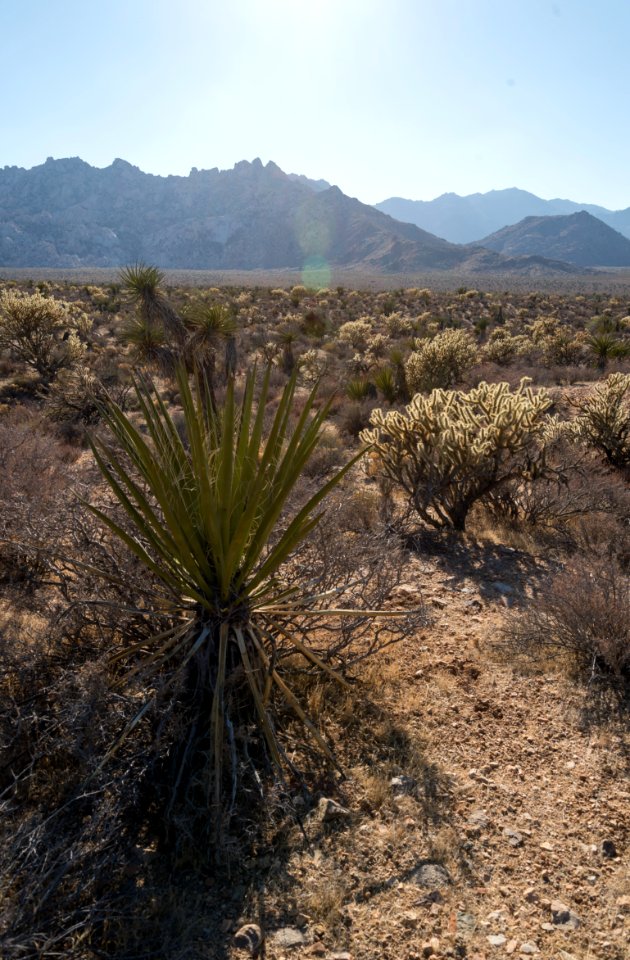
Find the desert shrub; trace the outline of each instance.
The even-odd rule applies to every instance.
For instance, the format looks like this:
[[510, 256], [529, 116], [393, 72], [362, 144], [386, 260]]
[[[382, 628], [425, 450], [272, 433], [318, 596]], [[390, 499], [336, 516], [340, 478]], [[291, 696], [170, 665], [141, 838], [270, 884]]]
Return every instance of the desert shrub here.
[[344, 447], [341, 441], [338, 429], [334, 424], [327, 422], [322, 427], [318, 443], [309, 460], [304, 466], [304, 476], [313, 479], [322, 478], [341, 465], [344, 460]]
[[603, 454], [609, 463], [618, 468], [624, 468], [630, 465], [630, 374], [615, 373], [610, 375], [604, 383], [596, 387], [592, 395], [587, 399], [577, 403], [579, 414], [571, 424], [571, 432], [579, 440], [590, 445]]
[[463, 374], [474, 364], [477, 357], [477, 346], [472, 336], [463, 330], [447, 329], [437, 334], [433, 339], [418, 342], [416, 349], [409, 357], [405, 365], [406, 378], [409, 389], [412, 393], [427, 392], [436, 389], [447, 389], [460, 380]]
[[359, 402], [355, 401], [344, 407], [340, 420], [340, 430], [354, 439], [358, 438], [361, 432], [369, 425], [371, 410], [367, 402]]
[[8, 350], [13, 357], [36, 371], [44, 385], [48, 385], [62, 369], [75, 366], [85, 355], [85, 347], [79, 337], [79, 332], [86, 332], [90, 325], [86, 316], [67, 303], [43, 296], [40, 292], [30, 295], [15, 291], [0, 292], [0, 350]]
[[563, 528], [568, 539], [575, 537], [572, 525], [576, 518], [598, 517], [600, 521], [603, 515], [616, 516], [630, 504], [622, 480], [595, 464], [591, 452], [579, 448], [567, 437], [566, 423], [550, 420], [541, 437], [540, 444], [530, 452], [527, 469], [493, 491], [486, 500], [487, 509], [503, 523]]
[[43, 420], [34, 415], [15, 409], [0, 418], [0, 580], [7, 581], [31, 590], [39, 584], [43, 575], [42, 552], [58, 542], [67, 512], [67, 504], [73, 476], [71, 461], [76, 455], [52, 436]]
[[371, 429], [361, 432], [362, 442], [372, 445], [385, 476], [401, 486], [418, 515], [429, 525], [463, 530], [472, 505], [512, 479], [524, 475], [534, 451], [539, 448], [548, 420], [545, 414], [552, 402], [545, 392], [534, 393], [523, 381], [515, 392], [511, 392], [507, 383], [493, 384], [482, 383], [470, 392], [434, 390], [427, 398], [418, 393], [403, 412], [374, 410], [370, 418]]
[[301, 323], [301, 329], [306, 336], [316, 339], [323, 337], [327, 329], [327, 324], [325, 316], [321, 313], [315, 310], [311, 310], [306, 312]]
[[555, 658], [585, 680], [599, 679], [630, 688], [630, 580], [615, 564], [583, 561], [579, 566], [559, 573], [517, 619], [512, 619], [507, 629], [508, 641], [521, 653], [545, 662]]

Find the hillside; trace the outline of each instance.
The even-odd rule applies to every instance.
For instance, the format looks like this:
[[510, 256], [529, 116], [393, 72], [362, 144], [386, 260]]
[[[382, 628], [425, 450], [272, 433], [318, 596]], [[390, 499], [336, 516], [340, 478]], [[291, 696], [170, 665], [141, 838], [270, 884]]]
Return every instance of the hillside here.
[[587, 212], [582, 211], [568, 216], [527, 217], [515, 225], [506, 227], [480, 241], [487, 248], [509, 256], [534, 255], [559, 259], [581, 266], [630, 266], [630, 240]]
[[446, 193], [430, 201], [409, 200], [398, 197], [392, 197], [375, 205], [377, 209], [404, 222], [412, 223], [452, 242], [459, 243], [483, 242], [482, 238], [499, 230], [505, 226], [514, 224], [526, 217], [534, 217], [568, 215], [584, 210], [626, 236], [630, 238], [630, 208], [618, 211], [612, 211], [600, 206], [561, 199], [545, 200], [531, 193], [515, 188], [461, 196], [454, 193]]
[[110, 267], [141, 260], [163, 267], [186, 269], [300, 269], [308, 263], [359, 266], [374, 272], [395, 273], [426, 269], [468, 272], [507, 271], [534, 273], [571, 270], [565, 265], [518, 258], [507, 259], [494, 252], [452, 244], [410, 224], [402, 223], [320, 182], [317, 189], [293, 175], [287, 176], [276, 164], [242, 161], [229, 171], [193, 169], [188, 177], [149, 175], [119, 158], [102, 170], [76, 158], [49, 160], [30, 170], [13, 167], [0, 171], [0, 265], [7, 267]]

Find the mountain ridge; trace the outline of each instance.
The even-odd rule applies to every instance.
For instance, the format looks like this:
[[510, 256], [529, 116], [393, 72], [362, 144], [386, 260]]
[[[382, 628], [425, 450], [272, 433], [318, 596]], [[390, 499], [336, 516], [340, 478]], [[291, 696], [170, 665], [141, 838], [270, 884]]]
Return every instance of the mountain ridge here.
[[630, 240], [585, 210], [570, 215], [527, 217], [518, 223], [501, 229], [480, 241], [484, 247], [509, 256], [535, 255], [550, 258], [560, 258], [578, 266], [625, 267], [630, 266]]
[[473, 272], [531, 271], [572, 272], [566, 264], [541, 262], [541, 258], [508, 258], [476, 246], [461, 246], [445, 241], [414, 225], [401, 222], [341, 192], [339, 188], [285, 173], [272, 161], [240, 161], [230, 170], [192, 168], [189, 176], [147, 174], [119, 157], [105, 168], [95, 168], [78, 157], [50, 159], [30, 170], [10, 166], [0, 170], [0, 265], [19, 267], [108, 267], [143, 260], [169, 269], [257, 269], [300, 268], [313, 262], [393, 273], [427, 269]]
[[455, 193], [445, 193], [431, 201], [409, 200], [399, 197], [392, 197], [374, 205], [377, 209], [405, 222], [410, 222], [443, 238], [456, 243], [481, 243], [485, 237], [507, 226], [515, 225], [527, 216], [550, 216], [567, 215], [584, 210], [630, 239], [630, 207], [613, 212], [602, 206], [557, 198], [547, 201], [531, 193], [515, 187], [462, 196]]

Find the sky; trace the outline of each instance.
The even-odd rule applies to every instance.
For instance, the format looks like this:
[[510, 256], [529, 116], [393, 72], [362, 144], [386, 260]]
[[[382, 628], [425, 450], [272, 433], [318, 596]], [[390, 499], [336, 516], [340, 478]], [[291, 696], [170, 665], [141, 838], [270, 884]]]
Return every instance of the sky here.
[[0, 165], [36, 166], [49, 157], [77, 156], [100, 168], [120, 157], [151, 173], [187, 175], [192, 167], [229, 169], [239, 160], [272, 160], [284, 170], [327, 180], [368, 204], [393, 196], [429, 200], [445, 192], [465, 194], [517, 186], [547, 199], [559, 197], [620, 209], [630, 206], [630, 125], [627, 120], [630, 97], [630, 0], [362, 0], [0, 0]]

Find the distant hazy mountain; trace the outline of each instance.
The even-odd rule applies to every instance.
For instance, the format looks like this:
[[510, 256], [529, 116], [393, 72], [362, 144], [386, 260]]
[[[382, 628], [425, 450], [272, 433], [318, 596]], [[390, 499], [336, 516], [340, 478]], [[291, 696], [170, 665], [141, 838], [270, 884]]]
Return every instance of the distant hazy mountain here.
[[559, 199], [545, 200], [523, 190], [512, 188], [462, 196], [452, 193], [447, 193], [431, 201], [414, 201], [395, 197], [376, 204], [376, 208], [404, 222], [409, 222], [452, 242], [460, 243], [481, 242], [482, 238], [504, 227], [517, 223], [526, 217], [566, 215], [585, 210], [625, 236], [630, 237], [630, 208], [619, 211], [611, 211], [599, 206]]
[[193, 169], [188, 177], [149, 175], [119, 158], [105, 169], [94, 168], [78, 158], [50, 160], [30, 170], [13, 167], [0, 170], [0, 266], [43, 266], [52, 267], [115, 266], [142, 260], [164, 267], [187, 269], [259, 269], [302, 268], [308, 260], [324, 260], [332, 265], [355, 266], [377, 272], [409, 272], [429, 270], [544, 272], [550, 270], [571, 270], [566, 264], [550, 264], [539, 258], [507, 258], [482, 248], [456, 246], [344, 195], [337, 187], [316, 188], [284, 173], [273, 163], [241, 161], [231, 171]]
[[527, 217], [515, 225], [504, 228], [479, 241], [484, 247], [509, 256], [533, 255], [562, 260], [581, 266], [630, 266], [630, 240], [600, 220], [584, 211], [569, 215], [559, 216]]

